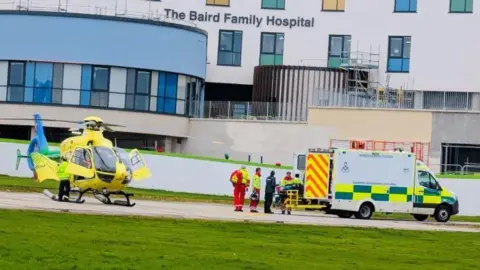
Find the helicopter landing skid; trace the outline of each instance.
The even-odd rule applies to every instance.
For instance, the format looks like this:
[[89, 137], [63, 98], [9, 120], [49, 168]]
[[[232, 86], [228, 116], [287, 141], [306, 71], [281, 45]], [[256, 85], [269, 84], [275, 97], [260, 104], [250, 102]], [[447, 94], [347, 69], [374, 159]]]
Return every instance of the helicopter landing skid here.
[[61, 200], [58, 199], [57, 195], [53, 194], [47, 189], [45, 189], [43, 193], [44, 195], [48, 197], [52, 200], [58, 202], [74, 203], [81, 204], [85, 202], [84, 198], [82, 201], [81, 196], [77, 197], [79, 198], [72, 198]]
[[[127, 193], [126, 193], [122, 191], [117, 191], [115, 192], [99, 192], [101, 193], [95, 192], [93, 193], [94, 197], [100, 201], [105, 204], [112, 205], [117, 205], [121, 206], [132, 207], [136, 205], [136, 203], [131, 203], [129, 198], [135, 194]], [[116, 200], [112, 201], [110, 197], [112, 195], [124, 195], [126, 200]]]

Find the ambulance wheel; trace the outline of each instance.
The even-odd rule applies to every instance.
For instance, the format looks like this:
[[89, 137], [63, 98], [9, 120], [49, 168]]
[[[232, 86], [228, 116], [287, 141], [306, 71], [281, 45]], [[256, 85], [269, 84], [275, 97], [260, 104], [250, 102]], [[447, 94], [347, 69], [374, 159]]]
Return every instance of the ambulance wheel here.
[[451, 215], [450, 212], [451, 214], [450, 208], [446, 205], [440, 205], [440, 207], [439, 205], [435, 211], [434, 216], [434, 217], [437, 222], [446, 222], [450, 219]]
[[428, 217], [428, 215], [414, 214], [413, 217], [418, 221], [425, 221]]
[[354, 214], [357, 219], [370, 219], [373, 214], [374, 210], [374, 208], [372, 204], [367, 202], [361, 205], [359, 211]]

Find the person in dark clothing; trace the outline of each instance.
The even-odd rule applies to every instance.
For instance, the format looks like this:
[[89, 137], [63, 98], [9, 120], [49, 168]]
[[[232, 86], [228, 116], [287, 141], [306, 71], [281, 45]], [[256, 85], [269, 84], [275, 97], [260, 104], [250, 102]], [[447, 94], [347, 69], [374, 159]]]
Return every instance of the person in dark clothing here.
[[264, 213], [269, 214], [273, 214], [273, 213], [270, 208], [272, 204], [273, 200], [273, 196], [275, 192], [276, 182], [275, 175], [275, 171], [271, 171], [270, 175], [266, 179], [265, 197], [264, 208]]

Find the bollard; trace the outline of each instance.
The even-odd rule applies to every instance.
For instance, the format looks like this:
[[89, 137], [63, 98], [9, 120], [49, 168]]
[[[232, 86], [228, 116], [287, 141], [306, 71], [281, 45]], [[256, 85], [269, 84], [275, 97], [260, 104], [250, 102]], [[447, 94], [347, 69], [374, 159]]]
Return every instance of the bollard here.
[[248, 158], [248, 162], [251, 162], [251, 155], [249, 153]]

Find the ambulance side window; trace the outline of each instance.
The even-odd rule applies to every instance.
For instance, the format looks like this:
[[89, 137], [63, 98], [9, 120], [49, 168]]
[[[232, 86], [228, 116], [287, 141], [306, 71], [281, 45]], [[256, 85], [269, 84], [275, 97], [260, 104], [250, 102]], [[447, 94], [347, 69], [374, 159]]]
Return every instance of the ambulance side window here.
[[421, 186], [428, 188], [430, 188], [430, 176], [428, 172], [422, 171], [418, 171], [418, 181]]
[[430, 174], [430, 183], [431, 187], [429, 188], [437, 190], [441, 190], [441, 188], [439, 184], [436, 179], [432, 176]]
[[440, 189], [440, 187], [437, 181], [433, 178], [429, 172], [423, 171], [418, 171], [418, 179], [419, 185], [420, 185], [426, 188], [432, 189], [436, 189], [436, 190]]

